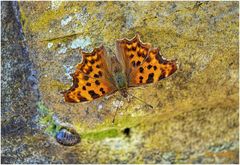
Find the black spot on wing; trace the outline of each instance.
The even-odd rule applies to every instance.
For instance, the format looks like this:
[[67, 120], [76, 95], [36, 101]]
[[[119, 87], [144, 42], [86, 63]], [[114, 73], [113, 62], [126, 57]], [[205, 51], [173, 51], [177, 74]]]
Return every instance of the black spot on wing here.
[[153, 80], [154, 76], [154, 73], [150, 73], [148, 76], [148, 78], [146, 82], [147, 83], [152, 83], [154, 79]]
[[145, 55], [143, 55], [138, 51], [137, 53], [138, 57], [141, 57]]
[[99, 80], [96, 80], [95, 83], [96, 85], [100, 85], [100, 84]]
[[84, 75], [83, 79], [84, 77], [84, 80], [88, 80], [90, 78], [88, 76]]
[[99, 66], [97, 63], [96, 68], [100, 68], [100, 64]]
[[157, 70], [157, 68], [158, 67], [154, 66], [154, 70]]
[[96, 62], [92, 59], [91, 61], [90, 59], [90, 63], [93, 64]]
[[142, 63], [140, 61], [137, 61], [136, 66], [138, 66]]
[[147, 67], [149, 70], [152, 68], [152, 65], [149, 64]]
[[98, 73], [101, 78], [102, 76], [102, 72], [100, 70]]
[[101, 93], [104, 94], [106, 93], [103, 88], [100, 88]]
[[[82, 70], [81, 71], [86, 74], [88, 74], [86, 75], [90, 74], [93, 70], [92, 66], [87, 66], [87, 68]], [[85, 64], [84, 66], [86, 66]]]
[[99, 78], [99, 75], [98, 74], [94, 74], [94, 78]]
[[89, 101], [84, 97], [82, 96], [80, 92], [77, 93], [78, 99], [81, 101], [79, 102]]
[[95, 99], [99, 97], [100, 97], [100, 95], [96, 93], [92, 90], [88, 91], [88, 92], [91, 96], [94, 100]]
[[94, 71], [93, 70], [92, 66], [90, 66], [89, 69], [90, 72]]
[[80, 102], [89, 101], [84, 97], [80, 97]]
[[143, 77], [141, 76], [139, 76], [140, 83], [143, 83]]
[[136, 65], [135, 61], [132, 61], [131, 63], [134, 68]]

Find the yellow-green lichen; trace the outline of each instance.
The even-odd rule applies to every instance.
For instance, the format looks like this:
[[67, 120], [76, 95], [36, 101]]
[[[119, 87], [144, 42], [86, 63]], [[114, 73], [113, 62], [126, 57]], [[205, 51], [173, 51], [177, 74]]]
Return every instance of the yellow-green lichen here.
[[[29, 27], [32, 32], [36, 32], [44, 30], [48, 28], [50, 28], [50, 24], [52, 20], [56, 20], [64, 16], [69, 13], [71, 13], [70, 11], [66, 10], [64, 10], [64, 6], [60, 6], [60, 9], [56, 11], [54, 10], [49, 10], [45, 12], [39, 17], [38, 18], [38, 19], [34, 21], [29, 24]], [[74, 11], [74, 9], [71, 10]]]
[[19, 9], [21, 14], [20, 17], [20, 21], [24, 32], [26, 32], [27, 29], [25, 28], [27, 28], [28, 20], [26, 15], [23, 9], [20, 7], [20, 9]]
[[107, 138], [113, 138], [119, 136], [119, 132], [118, 130], [113, 128], [114, 129], [100, 130], [97, 132], [82, 133], [81, 136], [84, 139], [99, 140], [101, 140]]

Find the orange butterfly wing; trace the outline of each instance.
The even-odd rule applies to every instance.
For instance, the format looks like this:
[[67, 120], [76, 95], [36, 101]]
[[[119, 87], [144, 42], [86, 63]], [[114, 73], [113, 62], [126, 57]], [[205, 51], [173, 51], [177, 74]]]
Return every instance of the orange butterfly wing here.
[[131, 40], [126, 39], [118, 40], [117, 43], [117, 50], [118, 52], [117, 57], [120, 62], [122, 65], [125, 71], [127, 76], [129, 76], [130, 72], [141, 65], [144, 61], [146, 58], [148, 54], [148, 52], [151, 46], [150, 44], [147, 44], [140, 42], [139, 36], [137, 35]]
[[129, 40], [125, 39], [117, 41], [117, 45], [118, 49], [119, 52], [118, 57], [123, 62], [127, 69], [127, 74], [129, 86], [138, 86], [142, 84], [146, 84], [156, 82], [171, 75], [172, 74], [177, 70], [177, 67], [176, 60], [166, 60], [160, 55], [159, 50], [158, 48], [151, 48], [151, 45], [142, 43], [139, 37], [139, 35], [137, 35], [131, 40]]
[[116, 88], [113, 82], [111, 73], [109, 71], [106, 62], [106, 52], [103, 46], [99, 47], [101, 48], [95, 48], [92, 53], [88, 53], [82, 52], [83, 58], [82, 57], [82, 62], [77, 65], [75, 73], [72, 74], [73, 79], [73, 83], [72, 87], [68, 90], [64, 92], [65, 101], [68, 102], [73, 102], [73, 103], [89, 101], [96, 99], [107, 94], [110, 94], [116, 91]]

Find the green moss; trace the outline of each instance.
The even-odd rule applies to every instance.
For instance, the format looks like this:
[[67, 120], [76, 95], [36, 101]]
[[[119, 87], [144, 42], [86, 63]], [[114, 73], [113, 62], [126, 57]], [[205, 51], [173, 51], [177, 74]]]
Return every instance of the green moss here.
[[114, 129], [110, 129], [97, 132], [91, 132], [84, 134], [83, 133], [81, 137], [86, 139], [97, 140], [101, 140], [105, 138], [113, 138], [119, 136], [119, 132], [118, 130], [113, 128]]
[[56, 134], [62, 127], [61, 125], [57, 124], [53, 118], [53, 112], [48, 109], [42, 102], [38, 102], [37, 104], [38, 108], [38, 112], [39, 112], [41, 117], [39, 118], [39, 122], [40, 124], [45, 126], [46, 127], [45, 130], [46, 133], [52, 135], [50, 136], [55, 136]]

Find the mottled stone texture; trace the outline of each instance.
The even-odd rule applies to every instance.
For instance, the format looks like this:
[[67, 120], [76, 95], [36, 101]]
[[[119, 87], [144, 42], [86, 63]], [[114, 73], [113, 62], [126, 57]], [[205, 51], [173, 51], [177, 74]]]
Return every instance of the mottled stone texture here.
[[1, 2], [2, 9], [1, 12], [1, 71], [1, 139], [2, 155], [1, 159], [2, 163], [14, 163], [21, 159], [17, 154], [20, 154], [16, 151], [19, 149], [25, 149], [27, 144], [21, 144], [21, 142], [25, 136], [33, 135], [35, 131], [36, 123], [32, 120], [36, 113], [36, 103], [38, 99], [37, 80], [34, 76], [35, 72], [32, 69], [32, 64], [30, 61], [28, 52], [21, 30], [21, 26], [19, 20], [17, 20], [18, 14], [17, 3], [13, 2]]
[[[7, 163], [238, 163], [239, 143], [239, 88], [238, 84], [239, 78], [239, 2], [152, 2], [19, 2], [20, 15], [16, 14], [16, 7], [12, 8], [9, 2], [2, 2], [2, 119], [2, 162]], [[123, 98], [117, 93], [111, 97], [101, 99], [85, 104], [70, 104], [63, 101], [62, 91], [69, 88], [72, 80], [69, 74], [73, 72], [76, 64], [81, 61], [80, 48], [86, 51], [90, 51], [95, 47], [103, 44], [111, 56], [115, 53], [115, 40], [123, 37], [132, 38], [136, 32], [140, 33], [142, 41], [151, 43], [155, 47], [160, 47], [163, 56], [170, 59], [176, 58], [179, 63], [179, 70], [172, 76], [155, 84], [129, 90], [132, 94], [153, 105], [154, 109], [150, 109], [141, 102], [133, 98], [128, 101]], [[36, 101], [41, 101], [49, 110], [49, 117], [57, 123], [72, 125], [81, 136], [81, 143], [72, 147], [64, 147], [57, 143], [51, 134], [44, 133], [43, 124], [50, 126], [54, 122], [46, 122], [46, 115], [43, 121], [42, 116], [36, 108]], [[21, 37], [19, 18], [26, 38], [27, 46]], [[111, 123], [116, 108], [119, 108], [115, 123]]]

